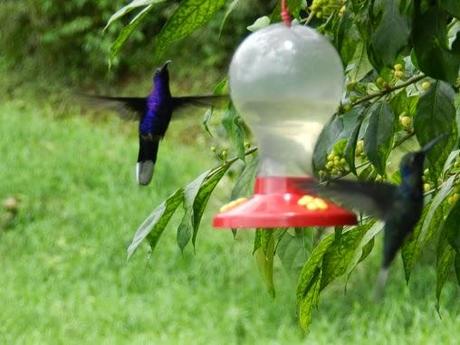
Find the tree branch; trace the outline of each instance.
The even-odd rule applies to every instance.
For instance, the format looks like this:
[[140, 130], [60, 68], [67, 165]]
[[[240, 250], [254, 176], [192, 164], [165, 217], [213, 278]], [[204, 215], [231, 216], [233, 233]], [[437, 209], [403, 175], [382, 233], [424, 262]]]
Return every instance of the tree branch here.
[[416, 76], [409, 79], [405, 82], [398, 85], [392, 87], [388, 87], [381, 91], [376, 93], [370, 94], [359, 99], [354, 102], [351, 103], [352, 108], [353, 107], [357, 105], [368, 101], [378, 97], [381, 97], [388, 94], [393, 92], [402, 88], [404, 88], [421, 80], [425, 78], [427, 76], [423, 75], [418, 75], [420, 76]]

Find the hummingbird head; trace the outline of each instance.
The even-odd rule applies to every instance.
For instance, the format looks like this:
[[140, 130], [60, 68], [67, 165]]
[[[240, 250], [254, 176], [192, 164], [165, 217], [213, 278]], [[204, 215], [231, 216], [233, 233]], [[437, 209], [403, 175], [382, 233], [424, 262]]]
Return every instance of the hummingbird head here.
[[153, 81], [155, 84], [159, 82], [164, 82], [169, 83], [169, 75], [168, 66], [171, 61], [172, 60], [168, 60], [160, 67], [156, 69], [154, 74]]
[[412, 175], [422, 176], [423, 172], [424, 159], [426, 155], [438, 142], [447, 138], [448, 134], [445, 133], [437, 137], [429, 142], [423, 147], [418, 151], [409, 153], [404, 156], [401, 161], [400, 166], [402, 178], [408, 177]]

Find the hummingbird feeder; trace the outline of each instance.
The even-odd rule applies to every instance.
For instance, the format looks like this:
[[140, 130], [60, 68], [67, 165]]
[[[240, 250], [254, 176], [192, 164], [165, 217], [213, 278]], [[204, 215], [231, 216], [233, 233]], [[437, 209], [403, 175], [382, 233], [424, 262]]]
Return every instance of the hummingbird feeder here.
[[296, 187], [299, 182], [308, 182], [313, 174], [312, 157], [315, 145], [322, 129], [336, 109], [342, 96], [344, 76], [342, 63], [338, 54], [328, 40], [313, 29], [303, 25], [291, 24], [286, 22], [274, 24], [257, 31], [246, 38], [238, 48], [232, 59], [229, 72], [230, 94], [235, 107], [251, 128], [258, 143], [260, 163], [255, 183], [254, 195], [250, 198], [234, 201], [223, 208], [213, 219], [213, 226], [217, 228], [276, 228], [347, 225], [356, 224], [356, 217], [353, 213], [315, 195], [307, 195]]

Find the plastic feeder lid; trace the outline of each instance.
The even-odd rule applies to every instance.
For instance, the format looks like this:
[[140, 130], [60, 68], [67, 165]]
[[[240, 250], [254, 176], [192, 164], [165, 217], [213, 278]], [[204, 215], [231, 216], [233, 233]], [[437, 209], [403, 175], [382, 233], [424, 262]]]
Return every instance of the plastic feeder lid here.
[[246, 201], [239, 203], [232, 208], [215, 216], [213, 220], [213, 227], [218, 228], [278, 228], [322, 226], [353, 225], [357, 223], [356, 215], [328, 201], [313, 195], [306, 194], [296, 187], [296, 183], [312, 181], [310, 177], [257, 177], [254, 195]]

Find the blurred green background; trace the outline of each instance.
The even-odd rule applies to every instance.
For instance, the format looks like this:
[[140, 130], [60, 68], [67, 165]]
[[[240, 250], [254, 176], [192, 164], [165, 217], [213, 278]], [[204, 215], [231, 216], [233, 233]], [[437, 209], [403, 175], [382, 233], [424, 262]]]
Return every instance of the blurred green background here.
[[[234, 240], [230, 232], [212, 230], [210, 218], [229, 197], [232, 179], [224, 179], [211, 200], [200, 231], [196, 253], [189, 247], [181, 254], [175, 240], [175, 227], [181, 219], [174, 219], [152, 256], [145, 247], [127, 263], [126, 248], [139, 224], [170, 193], [216, 163], [209, 148], [213, 141], [201, 128], [202, 112], [173, 124], [161, 147], [155, 179], [148, 188], [139, 188], [134, 181], [134, 163], [137, 153], [136, 125], [123, 122], [112, 114], [83, 108], [70, 96], [74, 90], [130, 95], [144, 95], [149, 91], [152, 71], [151, 41], [175, 6], [162, 6], [131, 39], [109, 72], [107, 65], [109, 47], [123, 24], [123, 20], [102, 33], [106, 20], [126, 1], [52, 0], [0, 1], [0, 72], [0, 200], [15, 200], [17, 212], [14, 216], [4, 206], [0, 211], [0, 344], [388, 344], [456, 344], [460, 329], [458, 294], [451, 282], [445, 288], [440, 319], [434, 308], [435, 275], [432, 265], [420, 265], [409, 286], [405, 284], [400, 262], [395, 264], [385, 301], [378, 303], [373, 299], [373, 286], [380, 257], [378, 249], [352, 276], [345, 291], [345, 280], [338, 282], [324, 294], [309, 334], [304, 337], [297, 324], [295, 309], [295, 280], [277, 262], [275, 268], [276, 300], [269, 297], [251, 254], [253, 233], [241, 231]], [[243, 1], [229, 19], [220, 38], [219, 30], [224, 10], [206, 28], [195, 33], [192, 38], [177, 44], [170, 50], [172, 87], [176, 94], [208, 93], [225, 75], [228, 62], [235, 47], [247, 33], [246, 27], [261, 15], [270, 14], [275, 1]]]

